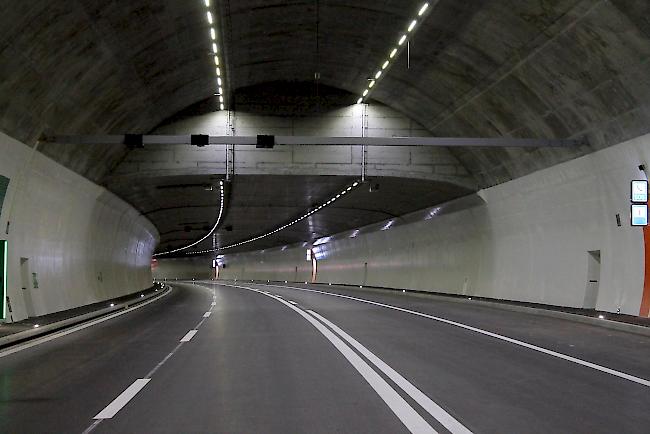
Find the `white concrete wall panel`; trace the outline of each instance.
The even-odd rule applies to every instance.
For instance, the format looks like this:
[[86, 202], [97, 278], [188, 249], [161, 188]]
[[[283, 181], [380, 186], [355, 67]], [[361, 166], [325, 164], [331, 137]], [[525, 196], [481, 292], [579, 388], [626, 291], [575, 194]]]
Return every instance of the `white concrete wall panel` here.
[[212, 260], [202, 256], [202, 258], [180, 258], [158, 259], [157, 264], [153, 270], [153, 279], [160, 281], [186, 280], [197, 279], [209, 279], [213, 278]]
[[[10, 178], [9, 190], [0, 218], [0, 239], [9, 239], [8, 294], [11, 300], [14, 321], [27, 317], [26, 300], [30, 295], [35, 315], [42, 315], [118, 297], [151, 286], [152, 279], [150, 265], [151, 255], [158, 241], [158, 233], [152, 224], [129, 205], [105, 189], [76, 174], [10, 137], [0, 133], [0, 174]], [[21, 258], [28, 258], [29, 273], [37, 273], [38, 289], [29, 278], [28, 295], [22, 289]], [[9, 235], [5, 234], [5, 229], [12, 212]]]
[[[646, 179], [637, 166], [650, 161], [650, 134], [594, 153], [479, 192], [486, 203], [481, 206], [415, 223], [330, 242], [317, 248], [322, 250], [317, 281], [338, 283], [414, 289], [574, 307], [582, 307], [587, 285], [587, 256], [589, 251], [601, 250], [600, 287], [596, 309], [638, 316], [644, 283], [644, 251], [642, 230], [629, 225], [629, 185], [631, 179]], [[229, 266], [221, 276], [225, 278], [242, 278], [294, 280], [291, 271], [295, 266], [308, 267], [303, 247], [225, 256]], [[616, 214], [621, 214], [622, 227], [616, 225]]]
[[[158, 128], [154, 134], [195, 134], [251, 136], [262, 134], [294, 136], [359, 137], [366, 135], [370, 137], [423, 137], [431, 135], [422, 126], [393, 109], [380, 105], [363, 106], [354, 105], [315, 115], [291, 118], [240, 112], [234, 112], [230, 118], [225, 110], [181, 120]], [[334, 175], [361, 176], [362, 153], [361, 146], [278, 146], [271, 150], [240, 146], [235, 149], [234, 174]], [[368, 176], [387, 176], [415, 178], [447, 182], [473, 189], [477, 186], [476, 181], [448, 149], [412, 146], [391, 147], [387, 146], [368, 146], [366, 171]], [[131, 152], [113, 173], [114, 179], [131, 175], [146, 176], [201, 174], [226, 174], [226, 149], [224, 145], [212, 145], [202, 148], [179, 145], [175, 146], [156, 146]]]

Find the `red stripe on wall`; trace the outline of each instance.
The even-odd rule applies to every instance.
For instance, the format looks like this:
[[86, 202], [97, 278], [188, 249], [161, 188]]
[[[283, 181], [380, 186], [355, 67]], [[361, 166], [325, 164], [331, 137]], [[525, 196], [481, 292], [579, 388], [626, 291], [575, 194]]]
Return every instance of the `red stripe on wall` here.
[[640, 314], [638, 314], [642, 317], [650, 317], [650, 227], [647, 226], [643, 228], [644, 242], [645, 270], [643, 294], [641, 304]]

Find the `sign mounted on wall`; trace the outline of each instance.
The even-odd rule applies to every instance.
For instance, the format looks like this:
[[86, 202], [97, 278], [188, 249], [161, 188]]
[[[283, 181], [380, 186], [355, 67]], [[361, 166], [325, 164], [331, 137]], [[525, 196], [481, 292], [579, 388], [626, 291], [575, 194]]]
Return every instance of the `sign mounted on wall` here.
[[631, 183], [631, 201], [637, 203], [642, 203], [646, 204], [648, 201], [648, 181], [644, 180], [633, 180]]
[[648, 206], [645, 204], [631, 204], [631, 222], [632, 226], [648, 226]]
[[0, 320], [4, 320], [7, 316], [7, 282], [8, 242], [5, 240], [0, 240], [0, 307], [1, 305], [0, 314]]

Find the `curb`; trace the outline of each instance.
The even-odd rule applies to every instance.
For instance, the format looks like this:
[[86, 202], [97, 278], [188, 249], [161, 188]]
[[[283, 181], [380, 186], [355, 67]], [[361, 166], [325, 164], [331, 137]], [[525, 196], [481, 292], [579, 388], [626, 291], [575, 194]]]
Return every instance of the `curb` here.
[[[491, 308], [523, 313], [554, 318], [591, 325], [603, 328], [631, 333], [650, 337], [650, 327], [646, 327], [608, 319], [602, 319], [573, 313], [540, 308], [494, 302], [481, 299], [472, 300], [455, 296], [447, 296], [437, 293], [430, 293], [423, 291], [417, 291], [405, 289], [398, 289], [380, 288], [364, 286], [363, 289], [379, 292], [389, 293], [393, 294], [399, 292], [405, 291], [407, 294], [421, 298], [435, 299], [447, 302], [471, 304]], [[355, 285], [342, 285], [333, 283], [332, 286], [353, 287]], [[329, 286], [326, 284], [318, 283], [313, 286]], [[287, 282], [294, 284], [303, 284], [303, 282]], [[265, 284], [265, 281], [257, 281], [253, 282]], [[267, 283], [277, 283], [280, 281], [271, 281]]]
[[0, 348], [4, 349], [9, 346], [49, 334], [56, 331], [107, 315], [139, 304], [152, 299], [161, 297], [167, 294], [172, 288], [167, 284], [162, 291], [149, 294], [134, 301], [126, 302], [81, 315], [57, 322], [44, 325], [36, 329], [31, 329], [16, 333], [0, 338]]

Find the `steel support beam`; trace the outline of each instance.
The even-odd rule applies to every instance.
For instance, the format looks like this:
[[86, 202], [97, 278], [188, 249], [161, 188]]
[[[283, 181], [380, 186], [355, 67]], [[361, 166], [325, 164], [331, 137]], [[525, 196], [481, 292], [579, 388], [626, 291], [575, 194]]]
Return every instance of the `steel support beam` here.
[[[348, 145], [373, 146], [411, 146], [434, 147], [566, 147], [579, 146], [587, 144], [586, 139], [555, 139], [513, 138], [507, 137], [499, 138], [413, 137], [336, 137], [314, 136], [275, 136], [275, 145], [316, 146], [344, 146]], [[116, 145], [124, 143], [125, 135], [63, 135], [57, 136], [44, 137], [43, 142], [90, 145]], [[190, 145], [191, 135], [143, 135], [143, 145]], [[210, 136], [209, 141], [210, 145], [228, 145], [255, 146], [257, 142], [257, 136]]]

